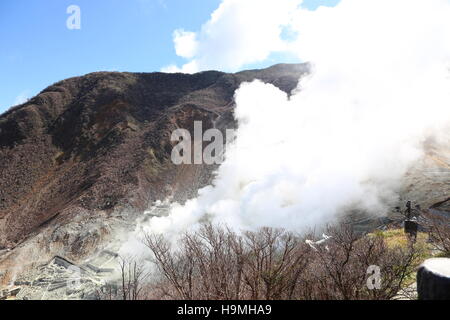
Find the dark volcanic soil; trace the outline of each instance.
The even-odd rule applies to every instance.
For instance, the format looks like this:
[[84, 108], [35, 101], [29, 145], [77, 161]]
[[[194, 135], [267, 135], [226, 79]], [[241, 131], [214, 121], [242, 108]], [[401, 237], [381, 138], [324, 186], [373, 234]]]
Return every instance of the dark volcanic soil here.
[[234, 126], [232, 114], [234, 92], [242, 82], [258, 79], [271, 83], [288, 93], [296, 87], [299, 77], [307, 71], [307, 65], [277, 65], [267, 69], [228, 74], [214, 71], [203, 72], [193, 75], [177, 74], [98, 72], [61, 81], [50, 86], [26, 103], [15, 107], [0, 116], [0, 249], [13, 247], [41, 228], [52, 224], [57, 225], [63, 221], [69, 221], [82, 210], [93, 216], [101, 214], [106, 216], [115, 209], [128, 206], [138, 209], [146, 207], [150, 201], [172, 195], [179, 201], [191, 196], [210, 179], [211, 167], [194, 165], [174, 166], [169, 159], [172, 148], [170, 134], [177, 127], [192, 129], [194, 120], [202, 120], [204, 129], [212, 126], [212, 122], [219, 117], [218, 126], [222, 128]]

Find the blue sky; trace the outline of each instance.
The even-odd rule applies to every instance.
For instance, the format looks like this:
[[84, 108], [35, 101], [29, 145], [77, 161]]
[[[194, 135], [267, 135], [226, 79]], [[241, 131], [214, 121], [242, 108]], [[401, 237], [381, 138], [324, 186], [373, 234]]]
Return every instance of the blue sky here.
[[[171, 64], [183, 64], [184, 60], [176, 55], [172, 37], [174, 30], [180, 28], [197, 31], [208, 20], [211, 14], [220, 4], [221, 0], [40, 0], [0, 0], [0, 113], [24, 98], [31, 97], [52, 83], [70, 77], [103, 70], [110, 71], [153, 72]], [[69, 30], [66, 26], [66, 21], [69, 16], [66, 12], [68, 5], [77, 4], [81, 9], [81, 30]], [[273, 55], [267, 61], [245, 67], [261, 67], [280, 62], [293, 62], [291, 57], [280, 55]], [[334, 5], [338, 0], [306, 0], [303, 5], [311, 10], [321, 4]]]

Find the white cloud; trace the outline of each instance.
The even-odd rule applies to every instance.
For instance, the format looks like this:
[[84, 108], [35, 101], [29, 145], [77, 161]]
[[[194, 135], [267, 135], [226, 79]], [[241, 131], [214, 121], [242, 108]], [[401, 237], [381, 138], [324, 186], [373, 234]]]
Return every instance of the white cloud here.
[[161, 71], [161, 72], [172, 73], [194, 73], [199, 71], [199, 69], [195, 60], [185, 64], [180, 68], [177, 66], [173, 64], [162, 68]]
[[198, 47], [198, 43], [196, 37], [196, 33], [184, 31], [183, 29], [176, 29], [173, 36], [175, 46], [176, 54], [181, 57], [186, 58], [192, 58], [196, 54]]
[[[193, 59], [186, 63], [189, 67], [173, 68], [163, 68], [167, 71], [171, 70], [193, 72], [211, 69], [217, 69], [225, 71], [236, 71], [244, 65], [263, 61], [268, 58], [271, 53], [287, 50], [287, 42], [282, 39], [282, 31], [290, 25], [291, 16], [301, 4], [302, 0], [223, 0], [219, 7], [213, 12], [209, 20], [204, 24], [199, 32], [189, 32], [182, 30], [175, 31], [174, 36], [175, 51], [180, 57]], [[196, 69], [192, 68], [195, 64]]]

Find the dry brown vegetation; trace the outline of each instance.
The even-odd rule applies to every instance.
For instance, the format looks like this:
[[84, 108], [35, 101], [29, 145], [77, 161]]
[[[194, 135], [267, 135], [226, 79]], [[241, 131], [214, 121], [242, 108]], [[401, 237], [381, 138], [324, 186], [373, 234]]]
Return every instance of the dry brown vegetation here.
[[[256, 232], [246, 232], [240, 235], [225, 227], [204, 224], [198, 231], [184, 234], [173, 247], [164, 236], [148, 235], [145, 242], [153, 253], [159, 274], [156, 284], [152, 286], [152, 297], [159, 299], [331, 299], [391, 299], [395, 297], [417, 265], [420, 254], [415, 246], [399, 247], [389, 247], [381, 236], [375, 234], [361, 237], [354, 233], [350, 227], [343, 225], [327, 228], [326, 233], [331, 237], [326, 242], [312, 246], [304, 242], [313, 235], [301, 236], [284, 230], [264, 228]], [[366, 270], [373, 265], [379, 266], [381, 273], [381, 288], [369, 290], [367, 284], [369, 275]]]
[[431, 239], [434, 246], [437, 251], [441, 252], [442, 255], [450, 257], [450, 226], [449, 219], [443, 216], [428, 213], [425, 217], [426, 221], [426, 226], [428, 230], [430, 239]]

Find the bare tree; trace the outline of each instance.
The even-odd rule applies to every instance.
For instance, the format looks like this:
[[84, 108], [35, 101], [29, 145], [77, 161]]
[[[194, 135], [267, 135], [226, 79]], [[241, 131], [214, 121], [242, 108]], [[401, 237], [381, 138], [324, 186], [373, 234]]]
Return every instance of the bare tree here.
[[[405, 248], [389, 248], [381, 236], [373, 235], [360, 236], [356, 234], [350, 226], [344, 225], [329, 227], [325, 232], [330, 235], [325, 243], [313, 247], [306, 244], [306, 239], [311, 239], [313, 235], [301, 236], [279, 229], [263, 228], [255, 232], [246, 232], [239, 235], [227, 228], [206, 223], [196, 232], [184, 234], [173, 248], [163, 236], [147, 235], [146, 244], [156, 257], [154, 261], [160, 272], [161, 277], [155, 287], [159, 292], [159, 298], [170, 299], [391, 299], [396, 296], [418, 264], [418, 251], [413, 244]], [[369, 266], [376, 266], [380, 268], [381, 286], [370, 291], [367, 284]]]
[[[358, 236], [349, 225], [340, 225], [329, 228], [326, 232], [330, 237], [326, 244], [317, 247], [308, 266], [301, 279], [302, 283], [300, 287], [301, 291], [296, 296], [302, 299], [332, 299], [336, 300], [381, 299], [391, 299], [396, 296], [399, 290], [405, 285], [409, 275], [413, 272], [418, 263], [419, 252], [416, 246], [388, 248], [382, 236], [372, 235]], [[369, 289], [367, 284], [368, 276], [367, 272], [370, 266], [376, 266], [380, 271], [381, 287]]]
[[159, 284], [161, 295], [170, 298], [195, 299], [293, 299], [300, 274], [307, 263], [309, 248], [299, 237], [285, 231], [266, 228], [258, 232], [249, 232], [239, 235], [227, 228], [204, 224], [198, 232], [184, 234], [179, 241], [179, 245], [177, 249], [172, 250], [166, 240], [160, 236], [147, 236], [146, 243], [154, 254], [156, 265], [163, 276]]
[[97, 295], [100, 300], [140, 300], [145, 298], [148, 293], [143, 289], [146, 289], [146, 281], [148, 274], [145, 270], [143, 263], [137, 261], [137, 259], [129, 257], [119, 257], [120, 259], [119, 263], [120, 277], [119, 283], [107, 283], [102, 289], [97, 291]]
[[144, 281], [148, 275], [145, 271], [144, 266], [136, 261], [136, 259], [120, 257], [120, 262], [119, 262], [121, 274], [121, 295], [123, 300], [140, 300]]
[[429, 212], [425, 214], [425, 218], [426, 224], [431, 242], [434, 245], [435, 249], [441, 251], [445, 256], [450, 256], [450, 225], [449, 218], [442, 216], [438, 214], [434, 214]]
[[254, 299], [293, 299], [300, 276], [310, 259], [309, 255], [311, 248], [299, 237], [293, 234], [279, 229], [264, 228], [257, 232], [249, 232], [245, 233], [244, 238], [246, 253], [244, 257], [244, 265], [243, 272], [245, 284], [249, 293], [249, 298]]

